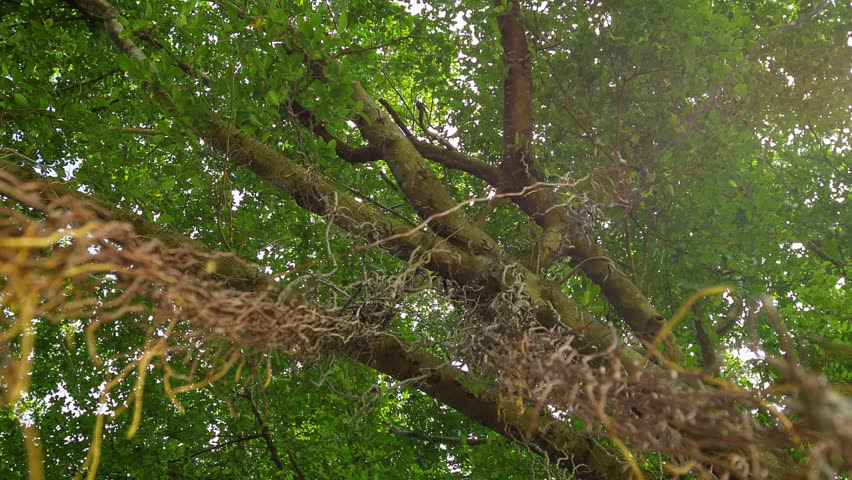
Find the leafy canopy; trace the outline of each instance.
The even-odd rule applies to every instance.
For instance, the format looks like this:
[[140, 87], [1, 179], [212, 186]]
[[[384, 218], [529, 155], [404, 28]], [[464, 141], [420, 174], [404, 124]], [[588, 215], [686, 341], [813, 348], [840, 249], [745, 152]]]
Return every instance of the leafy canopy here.
[[[527, 2], [350, 0], [342, 2], [212, 0], [205, 2], [71, 0], [67, 2], [10, 1], [0, 9], [0, 170], [56, 182], [133, 223], [145, 239], [178, 233], [196, 249], [232, 253], [264, 277], [262, 286], [233, 286], [223, 273], [211, 289], [272, 289], [326, 315], [367, 326], [347, 341], [331, 341], [308, 353], [293, 344], [268, 346], [260, 336], [236, 340], [243, 359], [230, 365], [217, 354], [217, 342], [191, 344], [192, 335], [176, 337], [165, 362], [191, 378], [196, 361], [213, 371], [221, 364], [234, 368], [213, 384], [172, 395], [162, 366], [148, 369], [138, 432], [128, 440], [139, 373], [135, 370], [104, 397], [104, 385], [127, 365], [138, 365], [154, 332], [145, 315], [128, 314], [96, 329], [100, 364], [88, 346], [90, 317], [34, 318], [31, 362], [11, 270], [0, 270], [4, 312], [0, 385], [13, 387], [20, 364], [31, 368], [28, 387], [0, 405], [0, 478], [26, 478], [35, 437], [47, 479], [89, 474], [159, 478], [603, 478], [610, 472], [659, 472], [663, 464], [732, 471], [743, 450], [723, 456], [725, 439], [662, 422], [699, 446], [642, 437], [628, 428], [656, 409], [604, 397], [569, 399], [570, 382], [540, 364], [567, 343], [582, 356], [619, 343], [606, 374], [672, 367], [693, 376], [671, 388], [691, 396], [698, 381], [733, 395], [707, 409], [757, 411], [754, 428], [785, 432], [789, 453], [764, 463], [835, 472], [849, 467], [849, 446], [819, 450], [810, 415], [794, 401], [806, 392], [790, 366], [824, 376], [846, 402], [852, 373], [849, 273], [850, 123], [849, 14], [840, 2], [696, 1]], [[99, 287], [66, 295], [106, 299], [121, 293], [121, 279], [100, 276]], [[98, 468], [92, 465], [93, 434], [107, 409]], [[678, 311], [697, 290], [721, 286], [713, 292]], [[21, 209], [14, 194], [0, 190], [3, 207]], [[578, 435], [563, 443], [552, 440], [559, 427]], [[184, 317], [184, 331], [209, 328]], [[144, 313], [161, 307], [140, 297]], [[852, 414], [842, 408], [828, 424]], [[50, 213], [28, 211], [38, 221]]]

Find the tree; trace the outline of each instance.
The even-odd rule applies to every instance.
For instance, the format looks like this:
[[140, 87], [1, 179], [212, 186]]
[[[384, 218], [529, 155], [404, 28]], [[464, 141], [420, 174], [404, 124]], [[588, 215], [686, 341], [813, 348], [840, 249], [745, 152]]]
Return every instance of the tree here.
[[429, 2], [198, 2], [71, 0], [46, 4], [18, 1], [4, 4], [0, 85], [3, 219], [0, 241], [4, 404], [1, 470], [4, 477], [127, 476], [262, 478], [613, 478], [652, 475], [757, 478], [837, 478], [852, 462], [848, 262], [849, 126], [848, 12], [835, 3], [715, 2]]

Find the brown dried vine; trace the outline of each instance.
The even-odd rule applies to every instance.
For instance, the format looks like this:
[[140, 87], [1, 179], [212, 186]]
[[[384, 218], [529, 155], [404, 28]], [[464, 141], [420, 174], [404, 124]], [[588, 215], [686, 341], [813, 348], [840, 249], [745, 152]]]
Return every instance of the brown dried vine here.
[[[108, 361], [99, 347], [101, 327], [120, 322], [123, 334], [140, 340], [132, 351], [110, 354], [109, 363], [119, 372], [112, 376], [106, 370], [99, 403], [116, 407], [98, 416], [89, 455], [80, 473], [93, 479], [99, 462], [101, 437], [106, 419], [133, 410], [127, 437], [134, 436], [141, 419], [145, 379], [150, 364], [161, 369], [166, 393], [180, 411], [179, 394], [214, 384], [236, 369], [238, 379], [245, 366], [257, 361], [256, 353], [278, 350], [304, 358], [318, 356], [323, 350], [350, 340], [361, 333], [360, 323], [327, 315], [270, 286], [252, 291], [234, 290], [214, 275], [221, 255], [165, 246], [161, 241], [138, 237], [130, 224], [111, 220], [105, 211], [93, 204], [68, 195], [46, 200], [38, 182], [22, 182], [0, 169], [0, 303], [3, 312], [0, 335], [0, 382], [7, 388], [1, 402], [14, 405], [27, 393], [38, 324], [44, 321], [58, 322], [73, 333], [67, 338], [84, 337], [91, 360], [97, 366]], [[25, 425], [24, 434], [32, 474], [40, 479], [41, 457], [37, 428]], [[120, 404], [114, 399], [120, 384], [130, 391]], [[172, 368], [176, 360], [185, 368]]]

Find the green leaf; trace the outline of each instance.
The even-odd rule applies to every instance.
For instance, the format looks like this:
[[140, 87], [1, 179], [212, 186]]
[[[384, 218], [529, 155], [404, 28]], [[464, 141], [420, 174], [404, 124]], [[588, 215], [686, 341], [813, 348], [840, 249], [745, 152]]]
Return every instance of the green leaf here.
[[28, 107], [29, 103], [27, 99], [23, 94], [15, 92], [17, 93], [14, 94], [14, 98], [16, 105], [23, 107]]
[[266, 97], [267, 101], [271, 104], [273, 105], [277, 105], [281, 103], [281, 99], [280, 92], [276, 89], [272, 89], [267, 92]]
[[175, 186], [177, 182], [176, 178], [172, 177], [164, 177], [160, 182], [160, 188], [164, 191], [168, 191], [172, 190]]

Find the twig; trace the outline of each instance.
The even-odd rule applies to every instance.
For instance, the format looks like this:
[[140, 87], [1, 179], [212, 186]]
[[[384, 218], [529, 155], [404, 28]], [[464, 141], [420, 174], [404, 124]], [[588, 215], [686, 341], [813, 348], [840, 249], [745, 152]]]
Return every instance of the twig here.
[[[260, 413], [250, 391], [246, 390], [242, 394], [238, 394], [248, 401], [251, 411], [256, 420], [261, 431], [260, 436], [264, 438], [270, 453], [273, 462], [278, 470], [284, 471], [285, 467], [282, 461], [267, 424]], [[299, 469], [297, 465], [295, 469]]]
[[402, 430], [390, 425], [389, 432], [400, 437], [409, 437], [430, 442], [446, 444], [456, 444], [479, 445], [487, 443], [487, 439], [475, 438], [476, 437], [465, 438], [445, 436], [427, 434], [422, 432], [407, 430]]
[[411, 139], [415, 138], [411, 131], [409, 130], [396, 111], [385, 99], [381, 98], [377, 100], [387, 111], [397, 125], [402, 131], [407, 138]]

